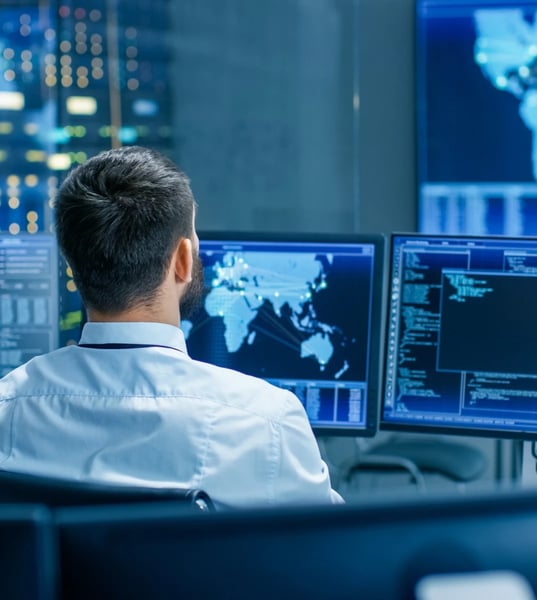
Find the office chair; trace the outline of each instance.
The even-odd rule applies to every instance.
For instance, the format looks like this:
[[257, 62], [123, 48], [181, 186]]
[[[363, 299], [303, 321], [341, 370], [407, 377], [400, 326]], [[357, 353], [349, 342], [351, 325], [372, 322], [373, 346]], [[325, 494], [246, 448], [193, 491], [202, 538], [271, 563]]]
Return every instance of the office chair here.
[[426, 475], [439, 475], [461, 487], [470, 482], [478, 480], [485, 472], [488, 466], [488, 460], [481, 450], [467, 444], [429, 437], [405, 439], [396, 435], [374, 444], [360, 438], [319, 438], [319, 444], [323, 457], [329, 466], [333, 486], [344, 494], [355, 483], [359, 481], [354, 478], [364, 472], [387, 473], [406, 473], [417, 492], [427, 492]]
[[154, 501], [176, 502], [188, 510], [209, 512], [214, 510], [214, 504], [208, 494], [204, 490], [167, 487], [159, 487], [127, 486], [107, 483], [60, 479], [46, 476], [0, 470], [0, 503], [21, 503], [42, 504], [52, 508], [105, 504], [143, 503]]
[[371, 448], [360, 456], [359, 460], [351, 466], [346, 475], [348, 483], [355, 473], [362, 471], [391, 471], [402, 470], [408, 472], [411, 479], [419, 490], [424, 491], [426, 487], [424, 476], [426, 473], [440, 475], [457, 484], [463, 484], [477, 480], [486, 470], [488, 462], [483, 453], [478, 449], [466, 444], [438, 439], [400, 439], [396, 436]]

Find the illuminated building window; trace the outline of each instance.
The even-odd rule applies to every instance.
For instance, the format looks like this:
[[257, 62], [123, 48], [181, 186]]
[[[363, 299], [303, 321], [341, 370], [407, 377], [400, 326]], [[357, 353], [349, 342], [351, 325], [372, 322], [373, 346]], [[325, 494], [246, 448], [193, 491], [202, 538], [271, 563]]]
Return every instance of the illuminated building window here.
[[34, 122], [29, 122], [24, 125], [23, 129], [25, 134], [28, 135], [33, 136], [39, 133], [39, 127], [38, 123]]
[[25, 153], [25, 157], [28, 162], [46, 162], [47, 156], [47, 155], [44, 151], [40, 150], [30, 150]]
[[71, 96], [66, 99], [66, 107], [69, 114], [76, 115], [94, 115], [97, 111], [97, 102], [96, 98], [88, 96]]
[[71, 159], [68, 153], [54, 153], [49, 156], [47, 163], [48, 167], [52, 170], [56, 170], [60, 171], [63, 170], [67, 170], [71, 165]]
[[25, 100], [24, 95], [20, 92], [0, 91], [0, 109], [9, 110], [22, 110], [25, 105]]

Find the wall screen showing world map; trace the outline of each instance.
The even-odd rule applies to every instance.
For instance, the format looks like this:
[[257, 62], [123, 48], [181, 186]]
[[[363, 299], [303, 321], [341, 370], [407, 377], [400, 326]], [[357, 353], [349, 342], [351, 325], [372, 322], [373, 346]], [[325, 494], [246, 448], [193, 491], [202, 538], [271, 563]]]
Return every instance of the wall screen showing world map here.
[[527, 235], [537, 235], [537, 0], [417, 0], [417, 68], [419, 211], [419, 230], [428, 233]]
[[376, 428], [379, 382], [380, 315], [382, 300], [382, 267], [384, 239], [380, 236], [325, 237], [321, 239], [299, 236], [257, 236], [256, 240], [242, 234], [227, 235], [226, 239], [213, 233], [208, 235], [200, 234], [200, 256], [204, 266], [206, 292], [201, 310], [190, 320], [181, 322], [191, 357], [263, 378], [278, 386], [293, 391], [303, 403], [311, 423], [316, 430], [346, 432], [371, 436]]

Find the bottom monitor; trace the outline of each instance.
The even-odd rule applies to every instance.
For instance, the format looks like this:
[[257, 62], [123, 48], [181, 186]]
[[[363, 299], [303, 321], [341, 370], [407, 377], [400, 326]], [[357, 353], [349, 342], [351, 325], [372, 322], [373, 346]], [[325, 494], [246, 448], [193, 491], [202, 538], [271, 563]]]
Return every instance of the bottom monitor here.
[[[513, 493], [444, 497], [432, 496], [396, 501], [380, 501], [342, 506], [308, 506], [253, 510], [233, 510], [196, 515], [180, 513], [174, 505], [154, 504], [63, 509], [55, 516], [58, 532], [62, 597], [80, 600], [99, 598], [216, 598], [224, 600], [271, 600], [275, 598], [356, 600], [388, 600], [488, 599], [528, 600], [534, 596], [515, 593], [521, 589], [537, 591], [537, 572], [535, 568], [537, 515], [535, 493]], [[452, 575], [460, 585], [455, 586], [444, 579]]]

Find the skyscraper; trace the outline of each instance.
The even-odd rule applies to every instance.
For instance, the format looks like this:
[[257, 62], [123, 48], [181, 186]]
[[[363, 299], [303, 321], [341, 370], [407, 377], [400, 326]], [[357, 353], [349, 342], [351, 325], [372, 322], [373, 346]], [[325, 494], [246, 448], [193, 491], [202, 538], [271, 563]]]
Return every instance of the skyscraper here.
[[[168, 72], [171, 62], [168, 0], [94, 0], [89, 8], [83, 0], [3, 0], [0, 9], [0, 233], [16, 236], [23, 233], [38, 235], [52, 230], [52, 203], [58, 185], [69, 168], [102, 150], [121, 145], [142, 144], [166, 152], [171, 150], [172, 103]], [[83, 316], [79, 298], [68, 265], [60, 264], [60, 345], [76, 339]]]

